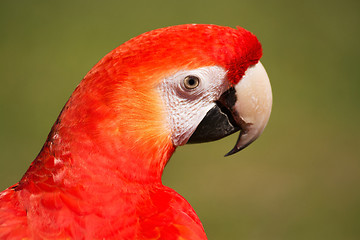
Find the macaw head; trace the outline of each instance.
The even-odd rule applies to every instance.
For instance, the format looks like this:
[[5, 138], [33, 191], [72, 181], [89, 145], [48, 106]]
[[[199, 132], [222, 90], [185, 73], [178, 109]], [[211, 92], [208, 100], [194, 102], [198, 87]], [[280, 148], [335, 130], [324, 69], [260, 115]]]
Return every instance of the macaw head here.
[[172, 149], [187, 143], [197, 143], [217, 140], [234, 133], [240, 131], [239, 137], [234, 147], [227, 155], [235, 153], [249, 145], [262, 133], [269, 119], [272, 103], [272, 95], [269, 80], [263, 65], [259, 61], [262, 55], [262, 48], [257, 38], [250, 32], [240, 27], [236, 29], [214, 25], [188, 24], [154, 30], [135, 37], [116, 48], [99, 61], [85, 77], [73, 94], [58, 120], [68, 127], [68, 136], [79, 132], [96, 140], [97, 145], [114, 149], [121, 149], [119, 154], [137, 155], [145, 151], [147, 157], [163, 155], [164, 149]]

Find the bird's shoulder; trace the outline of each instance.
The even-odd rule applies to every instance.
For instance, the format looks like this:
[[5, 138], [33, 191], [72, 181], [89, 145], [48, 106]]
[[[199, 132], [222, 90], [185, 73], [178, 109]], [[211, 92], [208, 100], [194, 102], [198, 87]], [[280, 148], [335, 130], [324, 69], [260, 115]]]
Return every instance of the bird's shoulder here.
[[15, 185], [0, 193], [0, 239], [17, 239], [26, 238], [28, 233], [27, 232], [27, 225], [26, 212], [21, 205], [18, 200], [16, 193], [13, 189], [17, 186]]
[[140, 226], [138, 239], [158, 239], [181, 240], [185, 240], [189, 239], [193, 240], [203, 240], [207, 239], [202, 225], [191, 205], [180, 195], [172, 189], [164, 186], [156, 188], [150, 191], [149, 199], [143, 203], [143, 207], [139, 205], [139, 226]]

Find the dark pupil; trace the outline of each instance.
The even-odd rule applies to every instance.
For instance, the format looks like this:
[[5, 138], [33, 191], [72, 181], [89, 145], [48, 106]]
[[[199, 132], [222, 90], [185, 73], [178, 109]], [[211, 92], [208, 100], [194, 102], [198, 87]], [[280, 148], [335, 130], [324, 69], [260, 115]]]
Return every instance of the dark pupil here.
[[191, 78], [188, 80], [188, 84], [191, 85], [195, 85], [196, 84], [194, 79], [192, 78]]

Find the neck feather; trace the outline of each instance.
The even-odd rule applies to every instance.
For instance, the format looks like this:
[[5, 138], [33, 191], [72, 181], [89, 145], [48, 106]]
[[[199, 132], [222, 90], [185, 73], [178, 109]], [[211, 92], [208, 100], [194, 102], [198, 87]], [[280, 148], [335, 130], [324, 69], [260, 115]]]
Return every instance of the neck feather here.
[[[97, 186], [101, 189], [110, 187], [117, 188], [122, 185], [139, 183], [144, 186], [154, 184], [161, 184], [161, 175], [166, 164], [175, 150], [168, 132], [162, 129], [162, 124], [159, 120], [162, 116], [160, 111], [148, 109], [140, 104], [129, 106], [133, 102], [124, 100], [122, 105], [116, 102], [117, 107], [113, 107], [114, 103], [103, 97], [108, 95], [103, 93], [104, 89], [98, 88], [89, 95], [83, 90], [84, 86], [80, 84], [71, 97], [54, 125], [43, 148], [21, 181], [19, 185], [37, 184], [37, 182], [44, 182], [46, 177], [47, 185], [58, 185], [64, 188], [68, 186], [90, 185]], [[96, 191], [92, 186], [90, 191]], [[146, 111], [141, 113], [138, 111]]]

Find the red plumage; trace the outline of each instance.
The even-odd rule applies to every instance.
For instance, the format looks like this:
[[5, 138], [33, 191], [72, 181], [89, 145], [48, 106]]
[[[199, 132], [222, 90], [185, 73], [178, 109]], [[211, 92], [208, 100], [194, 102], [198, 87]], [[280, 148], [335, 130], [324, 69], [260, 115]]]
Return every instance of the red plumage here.
[[153, 88], [161, 79], [181, 69], [192, 69], [204, 66], [221, 66], [228, 70], [228, 78], [234, 84], [239, 81], [248, 67], [256, 63], [262, 55], [260, 44], [254, 35], [241, 28], [236, 29], [211, 25], [197, 25], [193, 24], [163, 28], [146, 33], [132, 39], [110, 52], [86, 75], [67, 102], [52, 129], [41, 151], [19, 183], [7, 189], [0, 194], [0, 239], [182, 239], [206, 239], [202, 225], [189, 203], [173, 190], [162, 185], [161, 179], [162, 171], [175, 149], [170, 138], [170, 132], [162, 124], [164, 115], [160, 106], [161, 102]]

